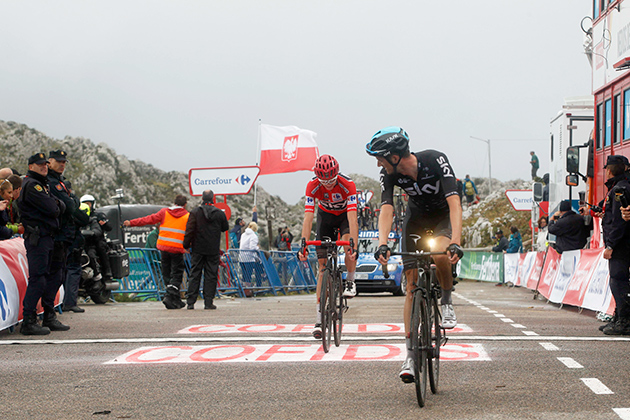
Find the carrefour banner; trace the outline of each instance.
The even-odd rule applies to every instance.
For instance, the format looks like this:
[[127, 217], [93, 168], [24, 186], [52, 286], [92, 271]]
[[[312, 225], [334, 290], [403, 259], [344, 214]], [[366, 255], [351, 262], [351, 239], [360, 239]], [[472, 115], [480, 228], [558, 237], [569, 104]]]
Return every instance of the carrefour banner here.
[[494, 282], [501, 282], [503, 277], [503, 253], [480, 252], [472, 251], [466, 251], [458, 266], [459, 277], [466, 279]]

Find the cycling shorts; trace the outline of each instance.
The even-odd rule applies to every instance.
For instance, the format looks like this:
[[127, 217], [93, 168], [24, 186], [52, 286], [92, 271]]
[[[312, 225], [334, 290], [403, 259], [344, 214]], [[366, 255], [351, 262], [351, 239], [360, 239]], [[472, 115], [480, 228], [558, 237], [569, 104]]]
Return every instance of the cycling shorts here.
[[[342, 236], [350, 232], [347, 214], [345, 212], [339, 215], [335, 215], [331, 213], [322, 210], [318, 208], [316, 230], [316, 239], [321, 240], [324, 238], [329, 238], [335, 241], [338, 239], [334, 232], [336, 228]], [[318, 258], [326, 258], [326, 248], [317, 246], [316, 249]]]
[[[413, 252], [417, 250], [429, 250], [425, 241], [430, 236], [435, 237], [452, 237], [452, 232], [449, 213], [438, 215], [427, 215], [414, 210], [414, 206], [408, 206], [405, 217], [403, 221], [402, 234], [402, 252]], [[417, 268], [417, 259], [412, 257], [403, 257], [404, 270], [408, 270]]]

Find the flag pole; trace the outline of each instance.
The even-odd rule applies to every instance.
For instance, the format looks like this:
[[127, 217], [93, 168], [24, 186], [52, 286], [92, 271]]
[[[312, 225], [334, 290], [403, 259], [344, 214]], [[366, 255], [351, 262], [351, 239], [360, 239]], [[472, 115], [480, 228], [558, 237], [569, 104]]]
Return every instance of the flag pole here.
[[[260, 165], [259, 164], [260, 149], [261, 137], [261, 119], [259, 119], [258, 134], [257, 143], [256, 156], [255, 161], [256, 159], [256, 166]], [[254, 186], [254, 206], [256, 206], [257, 200], [257, 183], [255, 183]]]

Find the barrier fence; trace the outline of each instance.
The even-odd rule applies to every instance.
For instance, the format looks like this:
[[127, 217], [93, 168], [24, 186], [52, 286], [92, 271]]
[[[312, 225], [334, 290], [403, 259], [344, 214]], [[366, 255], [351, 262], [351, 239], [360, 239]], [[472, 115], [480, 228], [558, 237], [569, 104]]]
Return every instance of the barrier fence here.
[[[273, 251], [269, 253], [265, 251], [230, 249], [221, 256], [217, 289], [219, 295], [236, 295], [240, 297], [247, 297], [262, 294], [286, 294], [290, 292], [309, 292], [315, 289], [316, 283], [313, 266], [316, 270], [316, 259], [312, 258], [306, 263], [299, 261], [295, 251]], [[121, 286], [115, 293], [134, 293], [145, 299], [153, 298], [159, 299], [165, 295], [165, 285], [161, 270], [160, 251], [155, 249], [133, 248], [127, 248], [130, 258], [130, 275], [120, 280]], [[190, 254], [184, 254], [185, 267], [181, 291], [186, 292], [188, 285], [188, 279], [192, 269]], [[203, 297], [203, 277], [201, 287], [201, 293]]]

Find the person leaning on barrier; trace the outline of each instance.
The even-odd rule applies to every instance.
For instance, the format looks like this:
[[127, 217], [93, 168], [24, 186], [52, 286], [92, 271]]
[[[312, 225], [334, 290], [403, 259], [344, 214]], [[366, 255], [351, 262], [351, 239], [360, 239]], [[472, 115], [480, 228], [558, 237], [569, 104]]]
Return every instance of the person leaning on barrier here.
[[25, 335], [45, 335], [56, 329], [56, 323], [51, 321], [49, 317], [44, 317], [43, 326], [38, 325], [36, 309], [38, 302], [41, 298], [45, 313], [54, 313], [54, 301], [58, 287], [51, 275], [50, 269], [54, 247], [54, 233], [59, 229], [59, 216], [65, 211], [65, 204], [54, 197], [50, 193], [47, 175], [48, 171], [48, 166], [46, 158], [42, 152], [28, 158], [28, 172], [23, 181], [21, 193], [17, 203], [25, 230], [24, 239], [28, 264], [29, 274], [28, 284], [23, 301], [23, 321], [20, 332]]
[[202, 274], [204, 279], [203, 293], [204, 297], [204, 309], [217, 309], [213, 302], [216, 292], [218, 280], [218, 271], [220, 263], [220, 245], [222, 232], [226, 232], [229, 227], [225, 213], [214, 206], [214, 194], [210, 189], [203, 192], [201, 205], [192, 210], [188, 219], [184, 239], [184, 248], [188, 249], [192, 246], [191, 255], [192, 263], [190, 279], [186, 296], [187, 304], [187, 309], [192, 310], [199, 294], [199, 290]]
[[[624, 202], [630, 202], [630, 183], [627, 178], [626, 170], [629, 165], [628, 159], [624, 156], [618, 155], [612, 155], [607, 158], [605, 169], [607, 180], [605, 184], [608, 188], [608, 192], [605, 198], [599, 205], [603, 210], [602, 226], [605, 249], [603, 257], [608, 260], [610, 277], [609, 285], [616, 304], [615, 314], [611, 322], [599, 328], [607, 335], [630, 335], [630, 281], [629, 277], [630, 261], [630, 226], [628, 214], [628, 206], [623, 206]], [[622, 206], [627, 208], [624, 212], [620, 211]]]
[[[242, 233], [244, 232], [248, 225], [246, 221], [240, 217], [235, 220], [235, 225], [229, 232], [230, 245], [229, 246], [230, 248], [239, 249], [240, 247]], [[258, 219], [257, 206], [254, 206], [252, 212], [252, 221], [257, 223]]]
[[162, 209], [156, 213], [143, 217], [124, 221], [123, 226], [139, 226], [159, 224], [160, 230], [156, 246], [161, 252], [162, 275], [166, 286], [166, 294], [162, 302], [167, 309], [180, 309], [186, 306], [180, 295], [180, 290], [183, 278], [184, 266], [183, 255], [186, 251], [183, 246], [186, 225], [190, 214], [185, 208], [187, 201], [186, 197], [182, 195], [176, 195], [173, 207]]
[[570, 201], [565, 200], [560, 203], [559, 210], [552, 216], [548, 226], [548, 233], [555, 235], [556, 239], [555, 248], [560, 254], [566, 251], [582, 249], [586, 245], [590, 231], [590, 225], [585, 224], [584, 216], [576, 213], [572, 210]]
[[500, 229], [498, 229], [495, 234], [498, 241], [497, 245], [496, 245], [492, 248], [492, 252], [503, 252], [507, 250], [508, 246], [508, 239], [503, 235], [503, 231]]
[[545, 216], [541, 216], [538, 221], [538, 235], [536, 243], [537, 247], [537, 251], [546, 251], [548, 244], [547, 238], [548, 236], [548, 218]]
[[8, 212], [9, 222], [7, 226], [12, 229], [14, 234], [22, 235], [24, 233], [24, 229], [20, 221], [19, 209], [17, 205], [17, 198], [19, 197], [22, 185], [22, 180], [20, 176], [13, 174], [6, 179], [11, 183], [13, 192], [12, 190], [11, 196], [8, 199], [7, 214]]
[[505, 253], [517, 253], [521, 252], [522, 248], [522, 238], [520, 232], [516, 226], [511, 226], [510, 228], [511, 234], [509, 238], [507, 250], [506, 248]]

